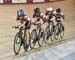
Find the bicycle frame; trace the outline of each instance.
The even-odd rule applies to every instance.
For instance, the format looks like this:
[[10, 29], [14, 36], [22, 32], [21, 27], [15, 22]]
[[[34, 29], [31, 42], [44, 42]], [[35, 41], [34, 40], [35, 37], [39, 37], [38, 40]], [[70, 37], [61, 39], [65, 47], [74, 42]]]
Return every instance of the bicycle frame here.
[[19, 29], [18, 35], [21, 39], [21, 44], [24, 43], [23, 38], [24, 40], [24, 35], [22, 35], [26, 33], [23, 33], [23, 29], [24, 30], [22, 27], [20, 28]]

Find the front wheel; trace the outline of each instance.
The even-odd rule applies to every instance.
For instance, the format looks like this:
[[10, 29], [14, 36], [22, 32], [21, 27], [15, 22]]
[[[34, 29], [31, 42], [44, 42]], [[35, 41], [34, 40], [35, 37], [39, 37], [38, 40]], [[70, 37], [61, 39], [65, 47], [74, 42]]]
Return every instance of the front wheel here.
[[45, 41], [45, 37], [44, 30], [40, 30], [39, 34], [40, 38], [39, 37], [38, 43], [39, 47], [44, 46]]
[[54, 29], [55, 29], [53, 25], [51, 25], [50, 30], [50, 34], [51, 42], [53, 42], [54, 38]]
[[64, 26], [61, 26], [60, 31], [60, 38], [62, 39], [64, 36]]
[[54, 32], [54, 36], [55, 40], [57, 40], [59, 36], [58, 30], [58, 26], [55, 26]]
[[17, 33], [14, 40], [14, 51], [17, 56], [21, 48], [22, 43], [21, 38], [19, 35], [19, 33]]
[[37, 33], [35, 29], [31, 32], [29, 43], [31, 49], [33, 49], [36, 43]]

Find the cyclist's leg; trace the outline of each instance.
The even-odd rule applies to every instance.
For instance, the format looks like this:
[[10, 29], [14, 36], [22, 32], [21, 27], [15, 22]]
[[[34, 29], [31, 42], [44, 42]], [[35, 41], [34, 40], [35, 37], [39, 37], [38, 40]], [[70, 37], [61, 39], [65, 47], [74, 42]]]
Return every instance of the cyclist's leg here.
[[30, 31], [31, 23], [29, 26], [25, 26], [25, 30], [24, 35], [25, 33], [24, 37], [26, 41], [26, 42], [27, 47], [26, 45], [27, 49], [29, 45], [30, 33], [29, 35]]
[[25, 40], [24, 47], [25, 51], [27, 51], [29, 47], [28, 35], [27, 29], [25, 32]]
[[[30, 25], [25, 27], [27, 39], [25, 40], [29, 40], [30, 38], [30, 36], [29, 36], [31, 24]], [[29, 41], [26, 42], [29, 43]]]
[[31, 21], [32, 23], [36, 23], [37, 19], [38, 18], [33, 18]]
[[19, 20], [18, 22], [17, 20], [16, 27], [20, 27], [24, 26], [23, 22], [22, 22]]
[[42, 27], [44, 30], [45, 31], [48, 25], [48, 22], [44, 22], [46, 23], [42, 24]]

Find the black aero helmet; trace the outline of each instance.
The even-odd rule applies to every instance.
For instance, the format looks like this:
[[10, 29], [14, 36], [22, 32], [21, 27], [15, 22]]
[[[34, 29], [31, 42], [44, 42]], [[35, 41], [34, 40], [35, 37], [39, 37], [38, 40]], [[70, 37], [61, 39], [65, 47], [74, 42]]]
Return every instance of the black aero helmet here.
[[38, 7], [34, 9], [34, 13], [40, 13], [40, 8]]
[[61, 12], [61, 8], [57, 8], [56, 10], [57, 12]]

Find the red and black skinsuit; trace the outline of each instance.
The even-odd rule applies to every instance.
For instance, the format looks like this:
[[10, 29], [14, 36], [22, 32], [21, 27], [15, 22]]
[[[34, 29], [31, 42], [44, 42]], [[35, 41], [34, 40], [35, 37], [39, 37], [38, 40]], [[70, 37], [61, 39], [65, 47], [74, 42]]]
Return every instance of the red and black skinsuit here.
[[33, 15], [33, 18], [37, 18], [37, 21], [41, 21], [39, 20], [44, 18], [41, 16], [41, 13], [37, 14], [35, 12]]
[[52, 10], [52, 12], [46, 11], [45, 15], [48, 16], [46, 15], [50, 16], [48, 18], [48, 22], [53, 22], [51, 20], [54, 15]]
[[[21, 16], [22, 17], [22, 19], [20, 19], [20, 16], [17, 16], [17, 21], [19, 21], [20, 20], [21, 23], [23, 23], [23, 22], [27, 22], [25, 23], [25, 29], [30, 29], [31, 26], [31, 21], [29, 17], [26, 17], [27, 15]], [[26, 18], [25, 17], [26, 17]]]
[[[62, 17], [63, 21], [64, 20], [64, 16], [62, 12], [57, 13], [55, 14], [55, 18], [56, 22], [60, 22]], [[60, 20], [58, 20], [59, 18]]]

